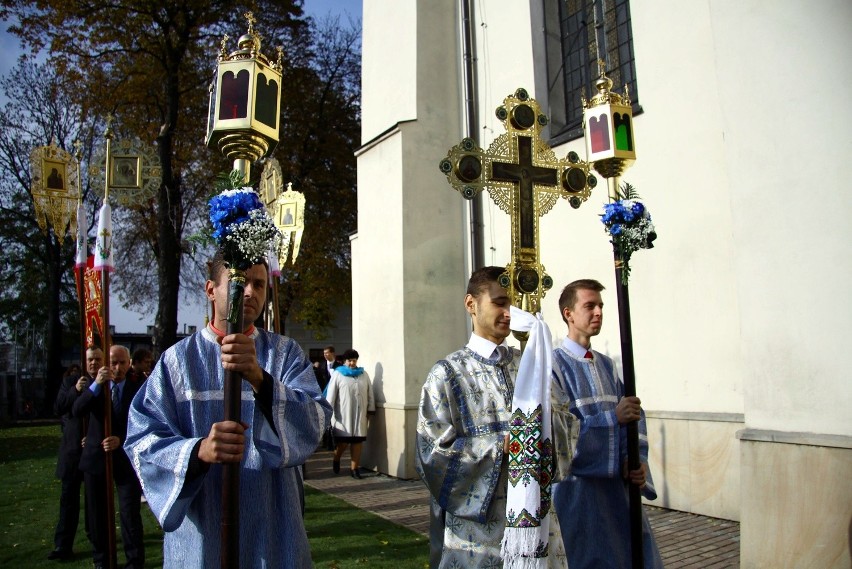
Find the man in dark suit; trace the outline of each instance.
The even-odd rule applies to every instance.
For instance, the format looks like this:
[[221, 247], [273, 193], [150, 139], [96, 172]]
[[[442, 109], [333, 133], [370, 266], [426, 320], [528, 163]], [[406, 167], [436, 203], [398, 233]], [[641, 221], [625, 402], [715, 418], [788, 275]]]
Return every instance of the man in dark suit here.
[[[323, 350], [324, 361], [314, 362], [314, 372], [321, 391], [325, 394], [325, 389], [329, 383], [331, 375], [335, 369], [341, 365], [336, 359], [335, 349], [333, 345], [328, 345]], [[323, 437], [322, 446], [327, 450], [334, 450], [335, 446], [332, 440], [329, 425], [327, 425], [325, 433]]]
[[83, 391], [88, 387], [97, 371], [103, 364], [103, 352], [98, 348], [89, 348], [86, 353], [86, 362], [87, 374], [79, 374], [79, 368], [66, 374], [55, 399], [54, 412], [62, 418], [62, 434], [55, 477], [61, 480], [61, 489], [58, 521], [56, 526], [54, 538], [54, 549], [47, 557], [51, 560], [67, 560], [73, 557], [73, 546], [79, 521], [80, 499], [80, 492], [83, 481], [83, 474], [79, 469], [79, 463], [82, 451], [82, 441], [85, 434], [83, 430], [83, 419], [72, 415], [73, 404]]
[[[107, 488], [105, 476], [107, 452], [112, 456], [114, 483], [118, 494], [122, 540], [127, 560], [126, 567], [140, 568], [144, 566], [143, 532], [140, 507], [141, 487], [130, 462], [122, 447], [126, 437], [128, 413], [131, 401], [143, 383], [124, 381], [130, 365], [130, 354], [125, 346], [113, 345], [110, 350], [109, 367], [100, 367], [93, 383], [80, 394], [73, 406], [73, 416], [78, 417], [87, 416], [89, 421], [87, 436], [79, 467], [84, 473], [88, 522], [87, 533], [93, 548], [93, 559], [95, 568], [102, 567], [108, 564], [107, 515], [107, 492], [112, 492], [112, 488]], [[111, 402], [111, 436], [104, 437], [105, 400]]]
[[319, 384], [320, 390], [324, 390], [328, 384], [333, 370], [342, 365], [336, 361], [335, 347], [330, 345], [324, 348], [323, 351], [324, 361], [316, 362], [314, 366], [315, 375]]

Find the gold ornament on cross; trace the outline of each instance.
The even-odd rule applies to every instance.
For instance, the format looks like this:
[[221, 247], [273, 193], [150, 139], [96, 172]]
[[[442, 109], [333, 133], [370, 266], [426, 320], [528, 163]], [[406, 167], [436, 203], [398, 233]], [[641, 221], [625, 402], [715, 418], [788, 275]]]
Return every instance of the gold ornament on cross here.
[[548, 144], [541, 139], [541, 131], [549, 122], [535, 99], [531, 98], [525, 89], [520, 88], [506, 98], [495, 113], [507, 129], [484, 152], [471, 137], [451, 148], [439, 165], [452, 187], [469, 200], [485, 189], [499, 208], [511, 217], [511, 260], [499, 282], [508, 291], [514, 305], [532, 313], [540, 312], [540, 302], [554, 282], [540, 262], [539, 231], [539, 218], [551, 210], [559, 198], [567, 199], [573, 208], [577, 208], [588, 199], [597, 182], [588, 165], [573, 150], [563, 159], [558, 159]]

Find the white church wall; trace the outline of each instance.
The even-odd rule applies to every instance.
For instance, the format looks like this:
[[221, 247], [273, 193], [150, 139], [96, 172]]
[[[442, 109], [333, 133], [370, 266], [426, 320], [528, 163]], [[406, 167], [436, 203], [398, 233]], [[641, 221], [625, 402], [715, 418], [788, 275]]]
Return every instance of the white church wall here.
[[844, 165], [852, 149], [852, 115], [846, 102], [852, 82], [852, 65], [847, 58], [827, 55], [849, 53], [852, 45], [848, 31], [852, 22], [852, 4], [830, 0], [810, 5], [789, 1], [711, 4], [716, 51], [720, 93], [726, 136], [726, 158], [731, 188], [734, 238], [737, 244], [733, 259], [737, 274], [745, 373], [745, 427], [740, 434], [742, 504], [741, 567], [850, 567], [848, 533], [852, 512], [852, 488], [848, 476], [852, 462], [852, 424], [848, 411], [852, 402], [852, 383], [847, 378], [852, 356], [844, 343], [852, 306], [846, 287], [852, 268], [846, 244], [852, 236], [852, 226], [842, 218], [852, 203], [844, 183]]
[[[365, 115], [370, 107], [371, 119], [362, 126], [363, 147], [358, 151], [358, 237], [353, 243], [353, 280], [359, 281], [353, 291], [353, 304], [359, 305], [353, 319], [353, 340], [364, 358], [365, 368], [373, 377], [379, 408], [365, 445], [363, 464], [400, 477], [414, 478], [414, 437], [420, 391], [426, 375], [435, 361], [462, 345], [466, 336], [462, 299], [465, 282], [463, 200], [447, 191], [437, 166], [441, 156], [423, 150], [431, 146], [447, 149], [459, 140], [460, 122], [458, 39], [453, 2], [441, 2], [443, 9], [423, 9], [423, 2], [411, 3], [421, 9], [386, 10], [386, 5], [364, 2], [365, 41], [373, 28], [384, 41], [366, 43], [363, 61]], [[387, 30], [402, 34], [401, 47], [388, 42]], [[406, 54], [408, 69], [398, 73], [395, 66], [402, 63], [398, 51]], [[390, 78], [376, 85], [367, 83], [379, 76]], [[397, 90], [408, 95], [386, 95], [382, 90]]]
[[[660, 235], [654, 249], [635, 254], [630, 289], [638, 392], [648, 413], [652, 464], [662, 505], [743, 521], [743, 567], [789, 566], [791, 549], [821, 551], [818, 566], [849, 566], [846, 533], [852, 514], [852, 489], [847, 478], [852, 424], [845, 412], [852, 400], [849, 351], [842, 348], [852, 301], [844, 288], [852, 272], [846, 247], [852, 228], [843, 216], [852, 204], [842, 178], [852, 142], [847, 94], [852, 86], [852, 61], [836, 54], [849, 53], [852, 4], [839, 0], [805, 4], [792, 0], [706, 3], [655, 0], [631, 4], [639, 99], [644, 112], [634, 118], [638, 162], [624, 174], [649, 205]], [[434, 230], [445, 234], [435, 245], [457, 260], [464, 257], [450, 243], [467, 235], [462, 201], [437, 170], [437, 163], [460, 138], [459, 108], [446, 108], [453, 98], [461, 105], [462, 93], [457, 79], [446, 79], [447, 66], [460, 64], [459, 49], [443, 40], [458, 32], [455, 1], [402, 3], [408, 21], [398, 22], [387, 1], [365, 0], [364, 107], [373, 106], [366, 131], [374, 135], [398, 128], [402, 178], [388, 184], [389, 191], [403, 193], [402, 268], [391, 268], [405, 295], [433, 294], [428, 300], [402, 301], [403, 320], [419, 324], [416, 332], [390, 343], [405, 353], [404, 378], [396, 418], [383, 418], [386, 431], [410, 437], [412, 394], [426, 370], [416, 370], [462, 344], [468, 332], [459, 302], [467, 271], [450, 270], [429, 287], [423, 274], [442, 257], [419, 241], [426, 237], [411, 211], [423, 216], [441, 206], [459, 219], [460, 228], [442, 223]], [[475, 3], [482, 147], [504, 131], [493, 112], [506, 96], [522, 85], [548, 109], [544, 64], [533, 59], [543, 52], [538, 1]], [[541, 221], [541, 258], [556, 285], [543, 300], [543, 311], [557, 342], [566, 334], [556, 304], [562, 285], [577, 278], [596, 277], [605, 285], [605, 329], [592, 345], [621, 361], [611, 249], [598, 216], [607, 197], [604, 182], [578, 211], [561, 200]], [[378, 57], [368, 26], [411, 29], [392, 47], [416, 62], [417, 86], [399, 86], [399, 73], [387, 63], [403, 56]], [[486, 197], [484, 238], [487, 264], [506, 265], [510, 254], [508, 217]], [[359, 158], [359, 193], [388, 178], [367, 149]], [[418, 321], [432, 301], [430, 317], [444, 314], [439, 339], [428, 335], [438, 324]], [[360, 273], [364, 305], [376, 298], [366, 285], [376, 277]], [[571, 149], [586, 155], [580, 140], [553, 149], [560, 158]], [[805, 491], [814, 468], [822, 469], [818, 491]], [[407, 93], [390, 108], [385, 90], [393, 87]], [[372, 218], [359, 212], [359, 242]], [[798, 539], [760, 541], [768, 533]], [[412, 117], [409, 96], [416, 97], [416, 121]], [[427, 336], [418, 356], [414, 345]], [[370, 171], [361, 179], [361, 160]], [[384, 251], [390, 243], [374, 238]]]
[[359, 363], [370, 375], [374, 382], [378, 382], [380, 400], [402, 400], [405, 386], [383, 381], [384, 367], [378, 368], [379, 362], [385, 362], [404, 349], [403, 339], [404, 321], [400, 316], [403, 312], [404, 292], [403, 280], [395, 277], [396, 268], [403, 265], [403, 249], [392, 245], [401, 239], [403, 202], [401, 193], [393, 190], [402, 178], [401, 134], [396, 133], [358, 157], [358, 198], [359, 228], [357, 240], [353, 240], [353, 301], [356, 297], [359, 302], [353, 302], [353, 345], [361, 357]]
[[412, 38], [416, 38], [417, 12], [417, 0], [394, 0], [392, 9], [368, 0], [363, 5], [362, 21], [363, 29], [372, 33], [362, 33], [362, 113], [361, 120], [362, 144], [372, 140], [397, 122], [416, 118], [417, 100], [417, 47]]
[[824, 1], [811, 6], [789, 1], [780, 3], [761, 2], [744, 6], [731, 2], [713, 5], [715, 43], [718, 47], [718, 77], [726, 89], [720, 91], [720, 105], [725, 109], [726, 157], [733, 194], [734, 233], [738, 246], [733, 260], [740, 278], [738, 292], [742, 313], [743, 350], [750, 379], [746, 394], [746, 422], [750, 428], [852, 435], [848, 409], [852, 399], [852, 382], [838, 380], [848, 375], [852, 360], [845, 338], [852, 306], [847, 284], [852, 276], [852, 264], [847, 245], [852, 239], [852, 224], [843, 218], [852, 205], [852, 198], [846, 187], [847, 172], [841, 166], [852, 153], [852, 113], [847, 103], [852, 85], [852, 62], [847, 58], [826, 55], [852, 52], [849, 30], [852, 25], [852, 4], [841, 1]]

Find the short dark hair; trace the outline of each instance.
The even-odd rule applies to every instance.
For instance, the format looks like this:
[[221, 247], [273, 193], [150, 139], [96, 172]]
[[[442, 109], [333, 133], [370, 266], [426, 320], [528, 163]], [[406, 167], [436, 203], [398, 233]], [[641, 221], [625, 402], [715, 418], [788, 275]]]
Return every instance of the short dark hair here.
[[328, 345], [323, 348], [323, 352], [327, 350], [333, 353], [337, 352], [336, 351], [333, 345]]
[[344, 360], [355, 359], [357, 360], [359, 358], [359, 354], [356, 350], [352, 349], [347, 349], [347, 350], [343, 352], [342, 357]]
[[581, 289], [599, 292], [605, 288], [599, 281], [592, 279], [582, 279], [571, 282], [564, 287], [559, 298], [559, 308], [563, 321], [568, 324], [567, 320], [564, 315], [565, 308], [572, 308], [576, 302], [577, 298], [577, 291]]
[[491, 266], [488, 266], [477, 269], [472, 273], [468, 283], [466, 294], [477, 297], [487, 288], [490, 283], [499, 282], [499, 277], [506, 271], [504, 267]]
[[131, 363], [136, 363], [141, 361], [147, 358], [153, 358], [153, 353], [149, 350], [145, 348], [137, 348], [133, 353], [131, 359]]
[[[222, 249], [218, 249], [208, 263], [209, 275], [209, 279], [215, 283], [219, 283], [222, 273], [226, 272], [228, 267], [225, 261]], [[261, 264], [268, 269], [268, 262], [265, 258], [260, 260], [256, 264]]]

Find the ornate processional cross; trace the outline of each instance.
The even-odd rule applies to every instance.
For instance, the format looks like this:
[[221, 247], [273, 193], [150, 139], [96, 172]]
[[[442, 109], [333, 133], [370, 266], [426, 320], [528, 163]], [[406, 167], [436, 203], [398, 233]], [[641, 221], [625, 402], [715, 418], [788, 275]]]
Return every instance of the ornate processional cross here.
[[483, 151], [472, 138], [466, 138], [450, 150], [439, 166], [451, 185], [467, 199], [471, 199], [483, 190], [487, 191], [499, 208], [511, 216], [511, 261], [499, 283], [509, 291], [514, 305], [533, 313], [540, 311], [540, 301], [553, 283], [540, 261], [539, 234], [539, 218], [551, 210], [559, 198], [568, 199], [573, 208], [577, 208], [589, 198], [598, 180], [589, 171], [591, 167], [572, 150], [565, 159], [557, 159], [554, 152], [540, 137], [541, 129], [549, 123], [536, 101], [529, 96], [525, 89], [520, 88], [497, 108], [496, 114], [507, 130], [493, 141], [487, 151]]

